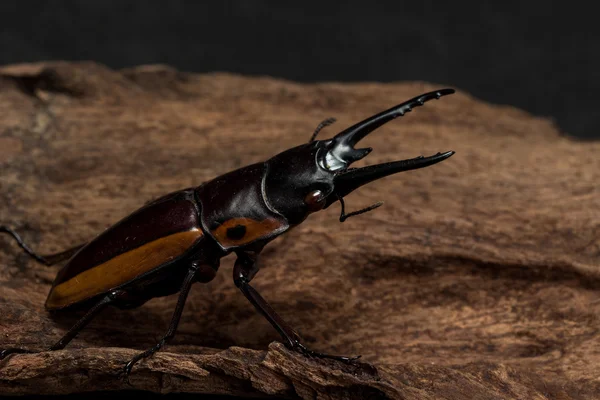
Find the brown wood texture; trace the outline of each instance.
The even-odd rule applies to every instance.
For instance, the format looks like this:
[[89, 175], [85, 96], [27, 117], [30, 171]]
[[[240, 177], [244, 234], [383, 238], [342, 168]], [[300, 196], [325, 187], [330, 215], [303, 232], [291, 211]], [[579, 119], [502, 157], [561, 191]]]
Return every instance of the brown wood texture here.
[[[384, 200], [379, 209], [339, 223], [339, 204], [319, 213], [265, 248], [254, 286], [303, 337], [312, 349], [340, 355], [362, 355], [362, 364], [350, 367], [336, 362], [309, 359], [287, 350], [266, 320], [256, 312], [231, 281], [232, 256], [224, 259], [215, 281], [193, 286], [175, 339], [151, 359], [136, 364], [129, 385], [113, 376], [128, 358], [154, 344], [166, 330], [177, 296], [153, 300], [137, 310], [105, 309], [65, 350], [28, 355], [13, 355], [0, 363], [0, 394], [61, 394], [103, 390], [140, 389], [155, 392], [207, 393], [311, 399], [600, 399], [600, 143], [580, 143], [559, 132], [550, 120], [534, 117], [510, 106], [487, 104], [458, 89], [457, 93], [429, 103], [380, 128], [363, 141], [375, 150], [357, 166], [455, 150], [457, 154], [439, 165], [392, 176], [366, 186], [346, 197], [347, 212]], [[321, 119], [333, 116], [338, 120], [319, 135], [325, 138], [365, 117], [441, 85], [420, 82], [299, 84], [265, 77], [245, 77], [228, 74], [189, 74], [159, 65], [117, 71], [92, 63], [50, 63], [8, 66], [0, 69], [0, 222], [13, 227], [35, 249], [43, 253], [56, 252], [88, 240], [146, 202], [171, 191], [195, 185], [237, 167], [262, 160], [308, 139]], [[42, 307], [59, 266], [45, 267], [27, 258], [7, 235], [0, 236], [0, 347], [19, 346], [42, 350], [57, 341], [80, 315], [50, 317]]]

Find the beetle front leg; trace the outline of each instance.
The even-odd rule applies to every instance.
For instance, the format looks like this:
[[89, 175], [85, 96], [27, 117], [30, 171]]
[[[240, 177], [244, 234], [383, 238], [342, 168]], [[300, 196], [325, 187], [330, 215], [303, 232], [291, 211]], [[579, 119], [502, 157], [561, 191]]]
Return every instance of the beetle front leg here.
[[361, 357], [360, 356], [350, 357], [324, 354], [309, 349], [303, 344], [299, 334], [275, 312], [272, 308], [266, 301], [249, 283], [257, 272], [258, 268], [256, 262], [256, 258], [246, 253], [239, 254], [234, 266], [233, 277], [236, 285], [250, 302], [270, 323], [279, 333], [284, 340], [286, 346], [305, 355], [320, 358], [327, 358], [347, 362], [351, 362]]

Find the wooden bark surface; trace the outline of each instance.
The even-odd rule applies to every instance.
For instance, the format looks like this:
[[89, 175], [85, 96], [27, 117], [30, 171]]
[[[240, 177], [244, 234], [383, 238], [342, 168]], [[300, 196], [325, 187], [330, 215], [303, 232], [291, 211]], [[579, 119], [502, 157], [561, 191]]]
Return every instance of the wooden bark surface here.
[[[262, 268], [252, 283], [283, 317], [296, 328], [314, 350], [343, 355], [363, 355], [357, 366], [304, 358], [287, 350], [266, 320], [256, 312], [231, 281], [232, 256], [224, 259], [215, 281], [193, 286], [176, 337], [165, 349], [135, 367], [130, 379], [133, 388], [159, 392], [208, 393], [306, 399], [600, 399], [600, 143], [579, 143], [559, 133], [552, 122], [507, 106], [488, 105], [457, 89], [457, 93], [429, 103], [384, 126], [363, 141], [375, 149], [359, 166], [452, 150], [457, 154], [439, 165], [389, 177], [369, 185], [346, 197], [347, 209], [354, 210], [382, 200], [382, 208], [339, 223], [339, 204], [310, 217], [304, 224], [268, 245], [261, 258]], [[196, 185], [237, 167], [265, 159], [291, 146], [306, 142], [321, 119], [334, 116], [338, 121], [319, 134], [325, 138], [364, 118], [421, 93], [446, 86], [418, 82], [303, 85], [264, 77], [244, 77], [228, 74], [187, 74], [161, 65], [116, 71], [91, 63], [45, 63], [0, 68], [0, 222], [15, 228], [35, 250], [49, 254], [86, 241], [147, 201], [169, 191]], [[135, 310], [106, 309], [65, 350], [10, 357], [0, 363], [0, 394], [61, 394], [132, 388], [113, 375], [132, 355], [153, 345], [166, 330], [177, 297], [156, 299]], [[44, 267], [27, 258], [8, 236], [0, 236], [0, 347], [19, 346], [42, 350], [57, 341], [80, 315], [51, 318], [42, 307], [58, 266]]]

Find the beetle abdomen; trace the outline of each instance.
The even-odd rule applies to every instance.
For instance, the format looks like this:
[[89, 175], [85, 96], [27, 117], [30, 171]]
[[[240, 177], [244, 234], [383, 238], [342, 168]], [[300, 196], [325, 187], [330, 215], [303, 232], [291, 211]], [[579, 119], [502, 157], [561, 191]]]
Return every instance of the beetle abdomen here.
[[141, 208], [109, 228], [74, 255], [58, 274], [46, 301], [46, 309], [62, 308], [122, 286], [154, 270], [181, 258], [202, 239], [203, 235], [199, 222], [198, 210], [191, 191], [184, 190], [162, 198]]

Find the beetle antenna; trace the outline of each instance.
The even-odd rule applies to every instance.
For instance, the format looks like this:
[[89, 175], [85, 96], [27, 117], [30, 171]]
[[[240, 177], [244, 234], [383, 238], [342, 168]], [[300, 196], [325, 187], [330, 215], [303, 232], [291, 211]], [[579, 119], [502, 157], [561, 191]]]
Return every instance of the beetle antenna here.
[[383, 202], [378, 202], [368, 207], [361, 209], [357, 211], [351, 212], [347, 214], [345, 212], [345, 204], [343, 198], [344, 197], [339, 197], [339, 200], [341, 204], [341, 210], [340, 219], [339, 217], [340, 222], [343, 222], [350, 217], [365, 213], [373, 210], [383, 205]]
[[71, 257], [76, 251], [80, 249], [84, 245], [79, 245], [59, 253], [43, 256], [36, 253], [30, 248], [14, 230], [6, 226], [0, 226], [0, 232], [8, 233], [10, 235], [16, 240], [18, 244], [26, 253], [37, 261], [47, 266], [51, 266], [59, 262]]
[[336, 122], [336, 119], [332, 117], [324, 120], [317, 126], [309, 141], [309, 143], [315, 140], [315, 139], [320, 131], [327, 126], [328, 126]]

